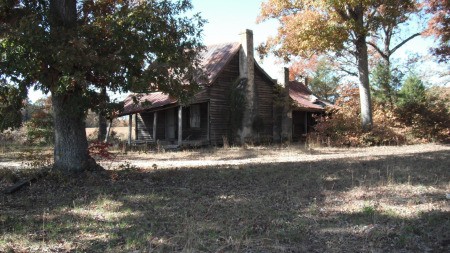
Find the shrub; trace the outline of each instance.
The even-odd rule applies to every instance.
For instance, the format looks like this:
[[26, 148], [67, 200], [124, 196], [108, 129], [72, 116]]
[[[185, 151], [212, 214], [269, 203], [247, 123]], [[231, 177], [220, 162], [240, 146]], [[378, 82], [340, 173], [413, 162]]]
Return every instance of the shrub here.
[[365, 146], [382, 145], [401, 144], [405, 142], [405, 138], [399, 133], [398, 124], [396, 124], [396, 118], [391, 108], [373, 101], [373, 118], [374, 126], [372, 132], [364, 132], [361, 127], [360, 118], [359, 93], [358, 88], [353, 86], [345, 86], [341, 88], [341, 95], [336, 101], [335, 107], [331, 109], [324, 115], [316, 117], [317, 124], [314, 132], [309, 133], [308, 140], [318, 140], [323, 143], [325, 142], [333, 146]]
[[400, 91], [396, 104], [390, 105], [374, 100], [372, 104], [373, 112], [373, 121], [374, 125], [372, 131], [368, 132], [363, 132], [361, 128], [360, 119], [359, 93], [357, 87], [347, 86], [341, 89], [342, 95], [336, 102], [336, 107], [331, 109], [327, 114], [317, 117], [317, 124], [315, 127], [315, 132], [310, 133], [308, 137], [310, 141], [316, 140], [334, 146], [364, 146], [401, 144], [413, 142], [428, 142], [433, 141], [450, 142], [450, 106], [447, 93], [433, 89], [427, 90], [419, 78], [413, 76], [408, 78]]
[[400, 122], [406, 126], [411, 128], [411, 134], [426, 141], [431, 141], [450, 142], [450, 114], [448, 97], [442, 96], [433, 90], [424, 90], [420, 93], [422, 97], [417, 97], [417, 90], [421, 91], [419, 83], [414, 85], [419, 85], [419, 87], [413, 87], [408, 90], [403, 91], [403, 97], [400, 98], [396, 108], [396, 113]]

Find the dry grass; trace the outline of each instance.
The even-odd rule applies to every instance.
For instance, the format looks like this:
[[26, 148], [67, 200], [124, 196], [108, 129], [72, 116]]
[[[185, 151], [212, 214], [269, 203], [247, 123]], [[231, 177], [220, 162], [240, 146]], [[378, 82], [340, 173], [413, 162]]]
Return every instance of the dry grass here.
[[[128, 127], [113, 127], [112, 126], [111, 131], [114, 131], [116, 136], [119, 140], [123, 141], [127, 140], [128, 136]], [[98, 128], [86, 128], [86, 135], [87, 135], [89, 139], [96, 139], [97, 134], [98, 132]], [[136, 128], [132, 127], [132, 138], [135, 138], [135, 129]]]
[[[380, 147], [359, 149], [303, 148], [296, 147], [280, 148], [214, 149], [159, 153], [119, 155], [116, 161], [104, 175], [87, 173], [76, 178], [66, 178], [54, 173], [14, 195], [0, 195], [0, 252], [176, 252], [449, 252], [450, 205], [444, 194], [450, 191], [450, 147], [438, 145], [417, 145], [402, 147]], [[10, 183], [7, 179], [8, 171], [3, 168], [2, 187]], [[192, 161], [198, 161], [197, 167]]]

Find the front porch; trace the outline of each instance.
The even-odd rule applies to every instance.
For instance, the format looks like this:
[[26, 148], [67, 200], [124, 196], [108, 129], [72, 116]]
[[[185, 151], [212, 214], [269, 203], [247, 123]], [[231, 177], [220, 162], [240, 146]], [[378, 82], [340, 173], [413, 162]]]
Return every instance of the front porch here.
[[[210, 144], [209, 133], [209, 102], [192, 104], [187, 106], [172, 105], [164, 108], [158, 108], [146, 110], [135, 114], [129, 114], [129, 120], [128, 143], [129, 146], [144, 144], [159, 145], [172, 147], [191, 146], [201, 146]], [[132, 128], [133, 124], [135, 127], [134, 139], [133, 139]]]

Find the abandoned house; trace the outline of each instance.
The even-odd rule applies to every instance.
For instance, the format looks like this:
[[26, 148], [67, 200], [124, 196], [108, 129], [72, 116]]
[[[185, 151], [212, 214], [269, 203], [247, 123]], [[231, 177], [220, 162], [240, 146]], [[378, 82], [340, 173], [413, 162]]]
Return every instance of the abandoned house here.
[[[288, 80], [288, 70], [284, 69], [283, 76], [280, 80], [281, 90], [289, 89], [289, 93], [281, 92], [276, 88], [277, 80], [272, 79], [258, 64], [254, 59], [253, 34], [251, 30], [245, 30], [241, 35], [241, 42], [208, 46], [202, 54], [202, 65], [208, 80], [201, 85], [202, 90], [198, 92], [187, 106], [180, 105], [177, 100], [161, 92], [154, 92], [147, 94], [140, 94], [138, 104], [134, 100], [135, 94], [129, 95], [124, 102], [124, 108], [119, 116], [129, 115], [129, 123], [128, 143], [150, 143], [158, 141], [164, 145], [190, 146], [211, 145], [222, 145], [224, 141], [243, 142], [250, 140], [258, 142], [263, 141], [267, 142], [278, 141], [283, 139], [298, 140], [309, 130], [313, 121], [312, 114], [323, 112], [328, 104], [316, 98], [305, 85], [299, 82]], [[281, 97], [290, 101], [281, 107], [275, 101]], [[135, 131], [133, 139], [132, 125]]]

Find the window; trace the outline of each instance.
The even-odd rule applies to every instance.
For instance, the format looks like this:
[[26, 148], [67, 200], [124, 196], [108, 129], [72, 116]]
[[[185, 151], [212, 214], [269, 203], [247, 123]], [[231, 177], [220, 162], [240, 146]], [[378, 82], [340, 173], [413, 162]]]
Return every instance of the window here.
[[200, 128], [200, 105], [191, 105], [190, 108], [190, 127], [193, 128]]

